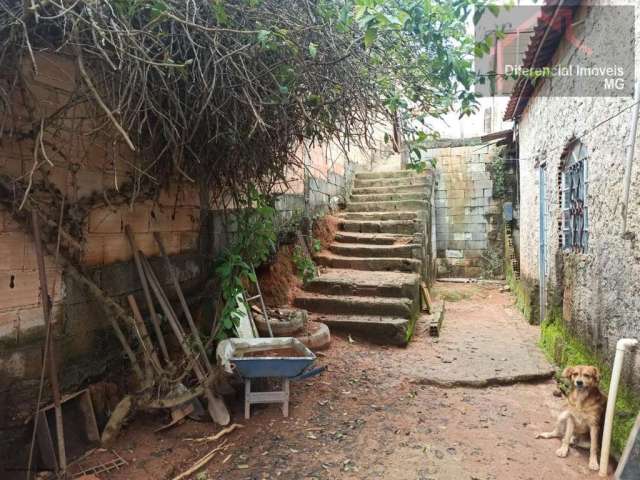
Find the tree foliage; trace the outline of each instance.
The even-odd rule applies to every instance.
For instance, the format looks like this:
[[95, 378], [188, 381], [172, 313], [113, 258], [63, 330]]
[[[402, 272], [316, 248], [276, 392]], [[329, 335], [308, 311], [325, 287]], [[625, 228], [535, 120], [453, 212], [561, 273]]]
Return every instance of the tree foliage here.
[[[11, 115], [12, 96], [25, 91], [22, 65], [28, 64], [37, 72], [39, 51], [58, 52], [73, 56], [81, 79], [67, 106], [43, 118], [31, 117], [26, 128], [7, 121], [0, 126], [0, 135], [36, 136], [58, 131], [76, 104], [89, 100], [113, 136], [136, 151], [136, 176], [159, 184], [176, 172], [218, 193], [243, 191], [246, 185], [257, 184], [262, 192], [285, 179], [287, 167], [300, 163], [297, 154], [301, 141], [336, 141], [346, 146], [369, 141], [374, 117], [414, 119], [443, 114], [458, 104], [464, 113], [474, 110], [472, 56], [477, 47], [464, 28], [471, 13], [485, 8], [482, 0], [33, 0], [0, 0], [0, 61], [4, 70], [0, 80], [0, 108]], [[423, 140], [424, 134], [413, 133], [415, 142]]]

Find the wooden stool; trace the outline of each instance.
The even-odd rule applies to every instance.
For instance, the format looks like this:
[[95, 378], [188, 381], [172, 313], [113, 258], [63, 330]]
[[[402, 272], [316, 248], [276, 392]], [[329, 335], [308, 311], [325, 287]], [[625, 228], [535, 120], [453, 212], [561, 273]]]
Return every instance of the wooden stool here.
[[[285, 377], [281, 377], [282, 383], [282, 390], [263, 392], [251, 392], [251, 378], [245, 378], [245, 419], [250, 419], [250, 409], [252, 404], [277, 403], [282, 403], [282, 412], [284, 417], [288, 417], [289, 409], [289, 399], [290, 395], [289, 378]], [[278, 378], [276, 377], [268, 377], [271, 378]]]

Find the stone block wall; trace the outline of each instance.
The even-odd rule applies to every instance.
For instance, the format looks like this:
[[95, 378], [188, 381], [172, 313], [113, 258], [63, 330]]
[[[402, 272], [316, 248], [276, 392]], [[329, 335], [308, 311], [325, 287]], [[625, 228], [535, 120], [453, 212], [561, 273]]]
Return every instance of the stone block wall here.
[[491, 147], [481, 145], [431, 149], [428, 155], [436, 161], [437, 183], [435, 194], [437, 263], [439, 276], [462, 277], [472, 277], [489, 276], [489, 262], [495, 262], [501, 265], [503, 254], [501, 228], [502, 210], [501, 201], [493, 197], [493, 185], [489, 165], [495, 152]]
[[[636, 138], [636, 145], [626, 234], [622, 233], [621, 201], [623, 186], [625, 147], [629, 134], [632, 97], [604, 97], [602, 89], [594, 84], [593, 91], [576, 93], [574, 81], [569, 77], [560, 77], [541, 83], [535, 96], [529, 102], [518, 123], [520, 156], [520, 263], [522, 278], [536, 285], [539, 275], [540, 213], [539, 183], [540, 167], [546, 168], [546, 189], [544, 193], [548, 215], [546, 292], [547, 313], [554, 307], [560, 308], [569, 331], [609, 363], [613, 359], [616, 341], [621, 337], [640, 338], [640, 204], [638, 200], [640, 193], [640, 138]], [[559, 227], [561, 220], [560, 193], [561, 153], [573, 137], [578, 137], [587, 149], [588, 181], [586, 204], [588, 209], [589, 239], [587, 251], [583, 253], [562, 250]], [[590, 15], [588, 9], [582, 7], [578, 12], [580, 28], [576, 30], [578, 41], [589, 45], [595, 58], [606, 58], [611, 42], [607, 32], [619, 32], [618, 38], [633, 39], [633, 32], [620, 31], [623, 23], [613, 9], [597, 17]], [[583, 52], [563, 40], [553, 61], [568, 66], [579, 60], [584, 65]], [[640, 353], [628, 355], [625, 367], [626, 380], [640, 389]], [[623, 65], [640, 73], [640, 10], [636, 9], [635, 47], [636, 51], [635, 64]], [[592, 128], [604, 120], [614, 116], [600, 127]], [[623, 108], [628, 110], [616, 116]]]

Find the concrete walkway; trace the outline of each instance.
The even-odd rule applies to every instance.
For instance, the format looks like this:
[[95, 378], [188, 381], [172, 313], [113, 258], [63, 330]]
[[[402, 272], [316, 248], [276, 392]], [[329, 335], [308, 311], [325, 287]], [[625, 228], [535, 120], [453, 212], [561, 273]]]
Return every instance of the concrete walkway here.
[[[527, 324], [511, 304], [510, 298], [500, 293], [494, 285], [486, 288], [478, 284], [457, 284], [439, 283], [435, 293], [445, 300], [446, 308], [445, 321], [440, 339], [430, 347], [428, 355], [433, 361], [411, 366], [406, 373], [415, 377], [417, 383], [450, 387], [484, 387], [494, 385], [505, 385], [526, 381], [537, 381], [547, 379], [554, 375], [554, 370], [537, 346], [539, 328]], [[481, 296], [481, 302], [468, 300], [468, 298]]]

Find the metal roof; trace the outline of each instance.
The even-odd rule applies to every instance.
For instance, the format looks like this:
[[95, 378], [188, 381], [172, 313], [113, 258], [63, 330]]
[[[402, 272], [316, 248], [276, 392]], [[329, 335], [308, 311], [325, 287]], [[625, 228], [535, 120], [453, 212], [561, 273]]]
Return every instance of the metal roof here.
[[[545, 0], [538, 17], [534, 31], [522, 61], [522, 68], [539, 68], [550, 66], [553, 57], [569, 23], [573, 19], [573, 15], [582, 2], [581, 0]], [[520, 76], [515, 85], [504, 115], [504, 120], [511, 120], [519, 117], [534, 93], [535, 87], [528, 77]]]

